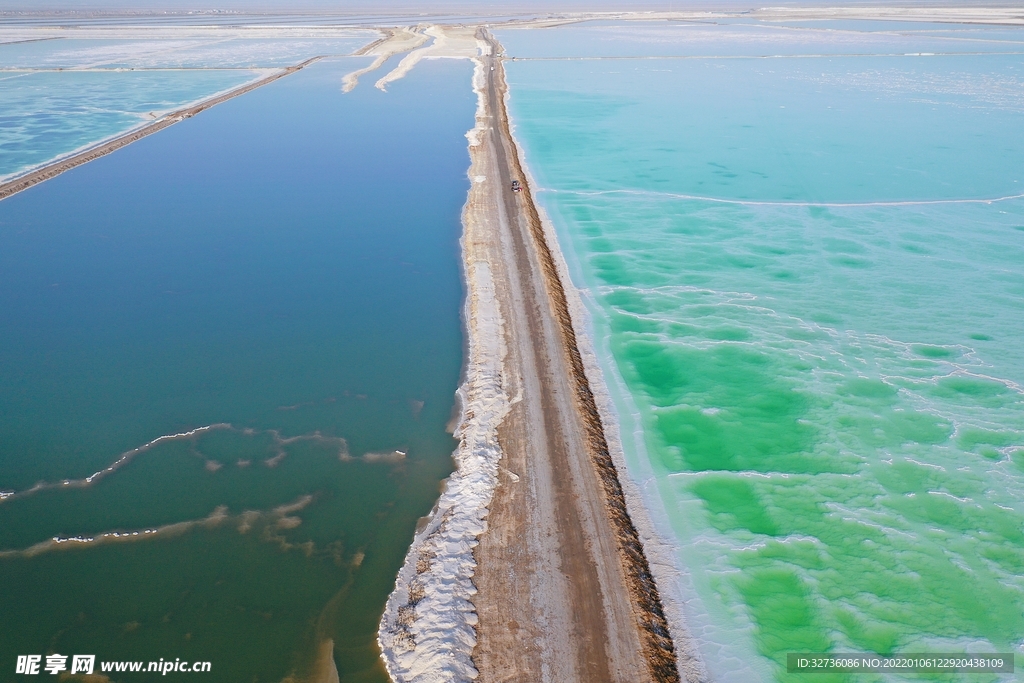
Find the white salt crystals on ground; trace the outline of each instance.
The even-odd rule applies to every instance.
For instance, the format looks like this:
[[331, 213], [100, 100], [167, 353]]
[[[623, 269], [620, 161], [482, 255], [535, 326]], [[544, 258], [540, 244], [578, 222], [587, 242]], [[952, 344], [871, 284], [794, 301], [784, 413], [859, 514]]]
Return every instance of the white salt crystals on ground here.
[[[497, 481], [498, 464], [501, 457], [496, 432], [511, 403], [502, 386], [501, 372], [505, 355], [503, 325], [491, 269], [473, 240], [474, 212], [486, 190], [482, 178], [472, 185], [464, 219], [467, 230], [462, 242], [468, 293], [465, 312], [469, 341], [466, 376], [458, 394], [461, 407], [460, 424], [455, 434], [460, 443], [453, 457], [457, 466], [427, 523], [417, 533], [382, 618], [378, 638], [388, 673], [396, 683], [428, 683], [472, 680], [478, 675], [470, 657], [476, 643], [475, 628], [477, 617], [471, 600], [476, 591], [472, 579], [477, 564], [472, 553], [486, 527], [485, 519]], [[471, 148], [478, 146], [484, 120], [482, 67], [478, 61], [473, 85], [480, 99], [476, 128], [467, 135]], [[470, 178], [477, 180], [476, 168], [470, 168]]]
[[476, 613], [470, 600], [476, 591], [471, 580], [476, 566], [472, 551], [485, 527], [485, 517], [497, 480], [497, 469], [501, 454], [497, 441], [497, 428], [508, 409], [509, 401], [501, 386], [502, 331], [490, 269], [485, 262], [469, 264], [471, 288], [466, 317], [470, 322], [470, 361], [465, 382], [459, 391], [463, 407], [461, 424], [455, 436], [461, 440], [454, 456], [457, 466], [426, 526], [416, 536], [386, 608], [378, 637], [389, 674], [399, 683], [471, 680], [477, 675], [470, 658], [475, 642]]

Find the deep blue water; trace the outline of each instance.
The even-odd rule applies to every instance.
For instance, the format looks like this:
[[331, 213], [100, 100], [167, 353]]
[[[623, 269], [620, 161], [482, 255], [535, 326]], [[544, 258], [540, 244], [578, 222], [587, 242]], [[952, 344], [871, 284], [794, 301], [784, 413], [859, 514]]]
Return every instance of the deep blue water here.
[[[465, 133], [473, 124], [475, 105], [469, 62], [428, 61], [383, 93], [366, 85], [342, 95], [341, 76], [366, 62], [365, 57], [324, 61], [0, 202], [0, 490], [23, 490], [37, 482], [85, 477], [156, 437], [225, 422], [232, 430], [161, 444], [88, 489], [46, 491], [0, 504], [0, 550], [23, 549], [50, 537], [149, 527], [202, 518], [222, 504], [232, 516], [313, 495], [296, 528], [283, 523], [255, 534], [236, 521], [170, 538], [0, 559], [0, 602], [9, 615], [31, 615], [0, 627], [0, 655], [84, 646], [106, 629], [124, 638], [97, 641], [108, 658], [175, 657], [184, 634], [195, 657], [222, 661], [214, 680], [276, 680], [301, 665], [317, 638], [333, 637], [343, 680], [378, 680], [374, 628], [418, 517], [427, 513], [451, 464], [452, 439], [446, 432], [462, 358], [458, 245], [461, 209], [468, 189]], [[227, 603], [201, 599], [162, 622], [184, 581], [196, 595], [227, 582], [235, 588]], [[71, 574], [90, 586], [90, 595], [48, 599]], [[153, 587], [148, 595], [125, 602], [118, 590], [126, 580]], [[282, 448], [287, 457], [276, 468], [263, 463]], [[365, 453], [407, 453], [388, 463]], [[254, 621], [239, 625], [231, 601]], [[186, 622], [200, 625], [209, 635], [196, 639]], [[238, 571], [259, 564], [259, 575]], [[262, 600], [280, 608], [254, 608]]]

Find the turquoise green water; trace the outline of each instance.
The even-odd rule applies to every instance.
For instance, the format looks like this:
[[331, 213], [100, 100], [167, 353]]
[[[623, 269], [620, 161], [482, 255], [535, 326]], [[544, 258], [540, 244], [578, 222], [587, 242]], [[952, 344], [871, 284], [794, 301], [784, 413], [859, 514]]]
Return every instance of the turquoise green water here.
[[[798, 680], [784, 671], [786, 652], [1018, 652], [1024, 640], [1024, 224], [1024, 57], [992, 54], [983, 56], [559, 61], [519, 61], [508, 64], [513, 116], [544, 206], [555, 223], [573, 275], [593, 313], [593, 334], [621, 420], [632, 475], [644, 481], [662, 530], [673, 539], [683, 579], [662, 589], [671, 599], [683, 600], [687, 623], [716, 681]], [[574, 39], [551, 32], [558, 51], [577, 55], [607, 54], [606, 30], [590, 41], [578, 28]], [[749, 53], [749, 41], [725, 32], [713, 54]], [[887, 42], [885, 53], [909, 52], [900, 36], [869, 36], [868, 47]], [[535, 45], [503, 33], [510, 56], [531, 57]], [[997, 680], [996, 675], [907, 676], [906, 680]], [[644, 50], [657, 28], [636, 30], [631, 49]], [[904, 680], [862, 675], [815, 680]], [[801, 33], [800, 45], [782, 45], [777, 54], [814, 42]]]
[[469, 63], [450, 60], [425, 64], [384, 93], [369, 87], [341, 94], [341, 75], [366, 64], [366, 57], [323, 61], [5, 200], [0, 206], [0, 490], [11, 494], [0, 502], [0, 680], [11, 680], [17, 654], [95, 654], [100, 661], [211, 661], [210, 682], [275, 681], [308, 673], [319, 643], [331, 638], [342, 681], [386, 681], [376, 644], [376, 628], [419, 517], [429, 512], [450, 469], [454, 441], [447, 431], [461, 364], [459, 218], [468, 188], [465, 131], [473, 126], [475, 107]]

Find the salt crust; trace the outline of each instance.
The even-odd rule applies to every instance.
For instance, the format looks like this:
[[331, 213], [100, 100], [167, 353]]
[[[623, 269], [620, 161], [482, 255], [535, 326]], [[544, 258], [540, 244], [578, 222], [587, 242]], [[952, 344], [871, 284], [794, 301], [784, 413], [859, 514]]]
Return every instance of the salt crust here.
[[409, 52], [394, 69], [376, 82], [374, 87], [385, 91], [388, 83], [402, 78], [411, 71], [420, 60], [442, 58], [476, 58], [481, 43], [475, 39], [475, 27], [446, 27], [431, 25], [424, 30], [422, 35], [432, 37], [433, 41], [427, 46]]

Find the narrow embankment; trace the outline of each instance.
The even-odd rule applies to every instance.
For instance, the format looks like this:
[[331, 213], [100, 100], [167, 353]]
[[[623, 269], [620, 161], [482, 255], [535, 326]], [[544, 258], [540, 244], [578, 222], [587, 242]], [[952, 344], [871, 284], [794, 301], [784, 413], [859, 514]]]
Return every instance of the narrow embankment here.
[[[558, 327], [576, 407], [581, 417], [584, 441], [590, 460], [603, 488], [605, 509], [618, 544], [619, 559], [631, 600], [643, 655], [654, 681], [667, 682], [680, 681], [675, 649], [659, 593], [638, 533], [627, 510], [626, 499], [615, 464], [610, 453], [602, 422], [579, 349], [573, 322], [563, 284], [524, 170], [521, 165], [519, 151], [511, 132], [505, 102], [506, 86], [502, 61], [494, 58], [488, 74], [488, 104], [508, 153], [501, 155], [511, 177], [522, 182], [521, 196], [512, 210], [520, 212], [528, 228], [530, 240], [543, 277], [549, 305]], [[501, 47], [493, 37], [487, 36], [494, 54], [501, 54]], [[518, 216], [510, 216], [509, 223], [516, 224]]]

